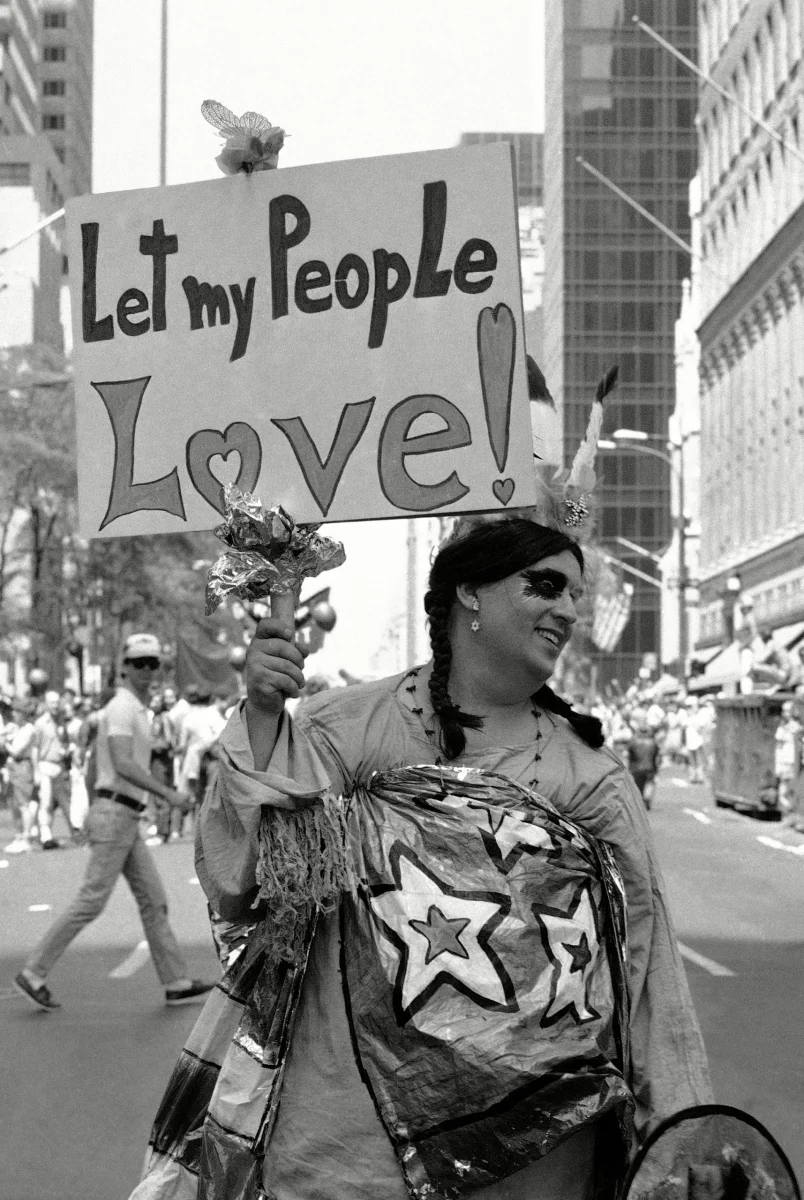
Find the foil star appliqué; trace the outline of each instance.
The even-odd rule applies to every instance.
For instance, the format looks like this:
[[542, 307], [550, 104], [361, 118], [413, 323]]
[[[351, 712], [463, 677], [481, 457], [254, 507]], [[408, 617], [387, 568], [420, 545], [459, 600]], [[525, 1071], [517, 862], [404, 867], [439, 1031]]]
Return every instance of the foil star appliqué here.
[[535, 823], [532, 815], [511, 810], [503, 810], [487, 808], [485, 812], [489, 829], [485, 830], [479, 825], [481, 837], [489, 855], [503, 874], [508, 874], [524, 855], [546, 854], [547, 859], [556, 857], [560, 852], [560, 844], [545, 828]]
[[590, 977], [597, 961], [600, 950], [599, 919], [591, 894], [589, 884], [585, 881], [578, 890], [568, 911], [533, 906], [534, 915], [540, 925], [543, 947], [552, 965], [550, 999], [539, 1024], [545, 1027], [553, 1025], [567, 1014], [579, 1025], [600, 1018], [600, 1013], [589, 1004], [588, 990]]
[[368, 888], [370, 906], [389, 950], [383, 957], [387, 972], [393, 980], [393, 1007], [400, 1026], [406, 1023], [447, 985], [484, 1009], [508, 1012], [519, 1010], [512, 981], [490, 943], [494, 932], [511, 909], [508, 895], [480, 890], [468, 891], [453, 889], [401, 842], [394, 843], [388, 856], [394, 883], [373, 884]]

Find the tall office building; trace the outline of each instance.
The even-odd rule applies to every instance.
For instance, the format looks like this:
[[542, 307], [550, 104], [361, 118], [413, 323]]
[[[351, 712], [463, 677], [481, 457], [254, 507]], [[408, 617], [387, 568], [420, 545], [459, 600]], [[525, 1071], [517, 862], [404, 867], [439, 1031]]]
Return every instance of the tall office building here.
[[[581, 167], [575, 158], [580, 155], [684, 239], [689, 241], [688, 188], [696, 169], [696, 78], [631, 23], [636, 13], [691, 58], [696, 56], [696, 9], [692, 0], [546, 0], [545, 265], [545, 374], [563, 414], [566, 458], [570, 460], [584, 432], [596, 381], [611, 364], [620, 363], [620, 386], [607, 404], [604, 433], [627, 427], [648, 433], [657, 449], [664, 449], [674, 398], [674, 327], [681, 299], [681, 281], [691, 273], [688, 255]], [[649, 559], [633, 554], [615, 539], [623, 538], [657, 555], [670, 541], [670, 469], [655, 457], [622, 449], [600, 453], [598, 531], [602, 541], [622, 560], [650, 574], [656, 573]], [[660, 589], [636, 578], [631, 616], [614, 652], [597, 655], [598, 681], [633, 679], [645, 655], [660, 649]]]
[[528, 351], [540, 362], [543, 356], [543, 313], [542, 304], [544, 269], [543, 146], [543, 134], [527, 132], [468, 132], [461, 135], [461, 146], [503, 141], [513, 145], [516, 167], [516, 185], [519, 222], [520, 258], [525, 319], [525, 335]]
[[93, 47], [93, 0], [41, 0], [42, 54], [40, 70], [41, 90], [41, 127], [51, 141], [64, 167], [65, 196], [72, 196], [90, 192], [92, 185], [92, 79]]
[[[10, 245], [22, 237], [63, 204], [63, 178], [61, 165], [47, 137], [41, 131], [38, 77], [42, 46], [40, 14], [34, 0], [16, 0], [0, 7], [0, 68], [2, 72], [2, 102], [0, 106], [0, 245]], [[37, 342], [59, 353], [63, 348], [63, 332], [60, 317], [63, 255], [59, 228], [51, 227], [26, 240], [0, 258], [0, 345], [9, 346]]]
[[[701, 273], [701, 436], [702, 440], [701, 647], [712, 647], [731, 639], [735, 616], [752, 613], [760, 630], [773, 631], [776, 641], [789, 642], [804, 630], [804, 273], [804, 163], [798, 155], [804, 155], [804, 14], [800, 0], [753, 0], [739, 3], [711, 0], [701, 6], [701, 63], [705, 70], [780, 133], [789, 148], [784, 148], [748, 117], [709, 88], [701, 91], [700, 144], [702, 198], [701, 231], [705, 266]], [[707, 669], [715, 681], [728, 665], [714, 660]]]
[[31, 135], [38, 133], [40, 127], [38, 73], [41, 46], [40, 21], [36, 0], [15, 0], [15, 3], [0, 3], [0, 116], [0, 134]]

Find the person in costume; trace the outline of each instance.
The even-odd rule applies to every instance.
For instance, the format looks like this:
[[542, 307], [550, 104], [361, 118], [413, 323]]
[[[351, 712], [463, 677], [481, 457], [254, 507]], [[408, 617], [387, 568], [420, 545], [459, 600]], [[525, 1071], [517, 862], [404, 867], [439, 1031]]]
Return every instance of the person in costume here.
[[610, 1197], [633, 1139], [672, 1111], [711, 1100], [705, 1054], [675, 942], [642, 801], [623, 763], [604, 746], [599, 720], [575, 713], [547, 684], [573, 628], [584, 583], [584, 553], [568, 534], [522, 517], [464, 524], [433, 560], [426, 600], [433, 654], [430, 663], [389, 679], [321, 693], [291, 720], [284, 705], [304, 687], [303, 658], [279, 620], [263, 620], [247, 652], [247, 694], [222, 735], [218, 784], [205, 800], [197, 834], [196, 861], [228, 970], [189, 1039], [156, 1118], [146, 1175], [131, 1199], [364, 1200], [472, 1196], [480, 1200], [575, 1200]]

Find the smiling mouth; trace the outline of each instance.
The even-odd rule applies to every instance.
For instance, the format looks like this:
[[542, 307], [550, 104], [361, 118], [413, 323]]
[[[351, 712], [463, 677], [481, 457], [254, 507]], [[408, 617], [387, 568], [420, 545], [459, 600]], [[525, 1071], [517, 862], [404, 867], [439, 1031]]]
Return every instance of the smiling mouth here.
[[563, 638], [554, 630], [543, 628], [537, 628], [536, 631], [543, 639], [556, 648], [560, 648], [563, 644]]

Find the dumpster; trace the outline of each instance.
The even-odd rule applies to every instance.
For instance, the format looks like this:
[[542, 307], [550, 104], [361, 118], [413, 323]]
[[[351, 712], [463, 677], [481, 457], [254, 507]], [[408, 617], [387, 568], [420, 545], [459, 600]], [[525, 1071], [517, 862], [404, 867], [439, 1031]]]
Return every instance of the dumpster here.
[[784, 701], [796, 698], [789, 692], [775, 692], [716, 698], [715, 703], [717, 716], [714, 734], [714, 758], [712, 784], [715, 802], [718, 807], [729, 807], [768, 820], [780, 820], [782, 816], [774, 768], [775, 735]]

